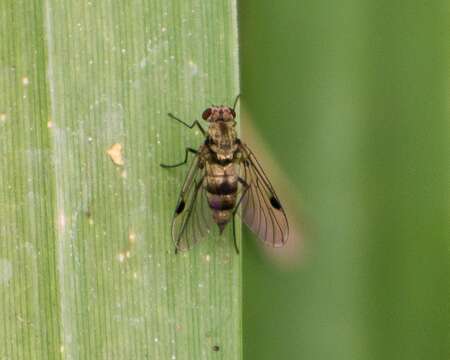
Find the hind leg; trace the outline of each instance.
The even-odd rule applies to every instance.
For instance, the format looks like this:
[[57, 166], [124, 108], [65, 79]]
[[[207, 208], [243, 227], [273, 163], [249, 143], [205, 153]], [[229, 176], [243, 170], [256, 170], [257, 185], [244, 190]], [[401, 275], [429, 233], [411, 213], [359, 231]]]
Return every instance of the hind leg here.
[[239, 249], [237, 243], [236, 233], [235, 224], [235, 219], [236, 213], [239, 207], [249, 188], [250, 187], [248, 183], [243, 179], [239, 177], [238, 179], [239, 183], [241, 183], [244, 188], [244, 189], [234, 209], [232, 214], [233, 218], [232, 217], [233, 225], [232, 223], [233, 229], [233, 234], [234, 246], [237, 254], [240, 254]]

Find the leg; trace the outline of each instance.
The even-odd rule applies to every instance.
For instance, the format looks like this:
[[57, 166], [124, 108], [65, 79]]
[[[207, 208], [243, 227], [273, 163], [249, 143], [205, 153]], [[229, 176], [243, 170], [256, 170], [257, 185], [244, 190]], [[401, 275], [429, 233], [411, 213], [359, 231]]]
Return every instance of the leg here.
[[234, 245], [237, 255], [239, 255], [239, 249], [237, 243], [236, 237], [235, 224], [235, 214], [233, 213], [232, 225], [233, 227], [233, 235]]
[[244, 190], [235, 207], [232, 214], [233, 218], [233, 234], [234, 246], [237, 254], [239, 254], [239, 249], [237, 244], [235, 228], [235, 216], [238, 209], [241, 203], [249, 188], [249, 186], [245, 180], [239, 177], [238, 180], [244, 187]]
[[172, 114], [170, 113], [168, 113], [168, 116], [173, 119], [179, 122], [185, 126], [191, 129], [195, 126], [199, 126], [198, 127], [204, 136], [205, 134], [206, 136], [206, 132], [205, 131], [199, 122], [196, 120], [190, 125], [189, 125], [183, 121]]
[[164, 164], [160, 164], [161, 167], [166, 168], [172, 168], [177, 167], [183, 165], [187, 163], [188, 155], [189, 151], [190, 152], [194, 154], [195, 154], [199, 153], [194, 149], [190, 148], [186, 148], [185, 151], [185, 157], [184, 161], [181, 162], [176, 164], [170, 165]]

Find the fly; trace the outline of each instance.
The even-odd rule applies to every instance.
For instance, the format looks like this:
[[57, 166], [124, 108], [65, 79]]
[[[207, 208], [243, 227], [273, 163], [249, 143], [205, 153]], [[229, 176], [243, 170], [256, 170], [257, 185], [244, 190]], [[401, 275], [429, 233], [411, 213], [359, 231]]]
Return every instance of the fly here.
[[201, 118], [209, 123], [206, 132], [197, 119], [190, 125], [170, 113], [168, 115], [172, 119], [191, 129], [197, 126], [205, 137], [205, 141], [198, 149], [186, 148], [184, 161], [172, 165], [160, 164], [164, 168], [173, 168], [186, 164], [191, 153], [194, 157], [179, 195], [172, 222], [172, 235], [175, 246], [175, 252], [187, 250], [205, 236], [213, 226], [218, 226], [221, 234], [228, 223], [232, 222], [234, 246], [237, 253], [239, 254], [236, 238], [235, 219], [238, 209], [242, 207], [242, 220], [264, 242], [275, 247], [283, 246], [288, 238], [289, 228], [285, 212], [277, 195], [259, 163], [251, 150], [236, 136], [236, 114], [235, 109], [239, 96], [235, 100], [233, 107], [223, 106], [212, 106], [203, 111]]

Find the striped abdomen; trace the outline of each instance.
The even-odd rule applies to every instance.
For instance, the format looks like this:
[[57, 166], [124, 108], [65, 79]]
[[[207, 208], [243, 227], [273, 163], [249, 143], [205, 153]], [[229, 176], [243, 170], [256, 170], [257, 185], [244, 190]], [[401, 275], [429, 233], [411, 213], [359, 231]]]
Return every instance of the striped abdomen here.
[[234, 165], [232, 162], [226, 165], [222, 165], [215, 163], [207, 165], [206, 182], [207, 197], [209, 206], [211, 208], [213, 215], [213, 219], [222, 232], [227, 223], [231, 220], [232, 215], [232, 211], [235, 206], [236, 202], [238, 187], [238, 179], [236, 170]]

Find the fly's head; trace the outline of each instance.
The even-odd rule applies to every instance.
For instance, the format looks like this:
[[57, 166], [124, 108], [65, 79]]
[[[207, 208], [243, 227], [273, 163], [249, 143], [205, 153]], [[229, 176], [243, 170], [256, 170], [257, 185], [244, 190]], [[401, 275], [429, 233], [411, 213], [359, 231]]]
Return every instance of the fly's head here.
[[230, 107], [224, 106], [213, 106], [208, 108], [203, 112], [202, 116], [203, 120], [207, 121], [211, 123], [215, 123], [219, 122], [228, 123], [235, 125], [235, 120], [236, 114], [234, 109]]

